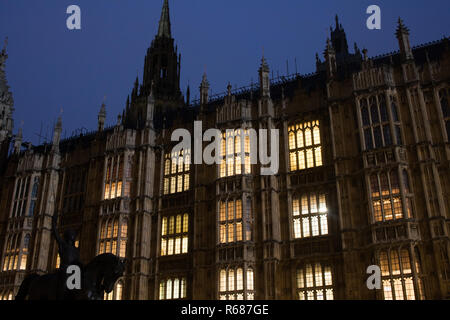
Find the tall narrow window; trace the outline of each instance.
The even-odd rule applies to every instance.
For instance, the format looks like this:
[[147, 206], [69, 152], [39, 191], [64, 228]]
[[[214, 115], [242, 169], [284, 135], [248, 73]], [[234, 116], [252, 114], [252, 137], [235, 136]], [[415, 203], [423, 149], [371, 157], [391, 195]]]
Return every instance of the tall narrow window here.
[[390, 146], [394, 144], [398, 145], [402, 144], [400, 125], [395, 97], [389, 96], [391, 107], [393, 123], [395, 131], [393, 133], [390, 125], [389, 110], [387, 106], [386, 96], [383, 93], [378, 95], [374, 95], [367, 98], [363, 98], [359, 101], [360, 105], [362, 121], [362, 128], [364, 136], [365, 146], [365, 150]]
[[[409, 300], [424, 299], [421, 279], [417, 278], [415, 283], [412, 268], [413, 264], [409, 250], [405, 249], [393, 249], [386, 251], [381, 251], [379, 254], [379, 259], [381, 271], [384, 297], [385, 300]], [[416, 261], [416, 270], [417, 274], [420, 272], [419, 263], [420, 262]]]
[[187, 285], [185, 276], [180, 278], [173, 278], [162, 280], [160, 281], [159, 292], [159, 300], [168, 300], [185, 299], [187, 295], [186, 294]]
[[[4, 255], [3, 266], [3, 271], [20, 270], [25, 270], [26, 266], [26, 258], [28, 254], [29, 239], [29, 235], [25, 235], [23, 246], [22, 245], [22, 233], [15, 233], [8, 236], [7, 235]], [[22, 261], [18, 260], [22, 258]], [[24, 259], [24, 254], [26, 255]]]
[[188, 243], [189, 221], [189, 214], [180, 214], [175, 216], [168, 216], [162, 217], [161, 222], [161, 256], [176, 255], [184, 254], [188, 253]]
[[[220, 201], [218, 206], [219, 230], [219, 243], [224, 244], [251, 240], [251, 230], [249, 230], [250, 222], [249, 212], [247, 210], [245, 219], [244, 221], [243, 213], [242, 200], [237, 198], [236, 200]], [[246, 232], [244, 232], [244, 222], [246, 225]]]
[[325, 266], [320, 263], [316, 263], [314, 264], [308, 264], [297, 270], [297, 292], [299, 300], [334, 300], [333, 278], [330, 266]]
[[230, 267], [228, 268], [219, 270], [219, 300], [254, 300], [254, 272], [252, 268], [248, 268], [238, 267], [234, 268]]
[[289, 147], [290, 171], [303, 170], [309, 168], [318, 167], [323, 165], [322, 158], [322, 154], [320, 130], [320, 126], [319, 119], [315, 121], [307, 122], [290, 126], [288, 127], [289, 143]]
[[30, 236], [29, 234], [26, 234], [24, 238], [24, 242], [23, 242], [21, 259], [20, 266], [20, 270], [26, 270], [27, 264], [27, 260], [29, 252], [29, 248]]
[[240, 128], [235, 130], [228, 130], [222, 134], [221, 147], [221, 162], [219, 166], [219, 177], [221, 178], [244, 174], [251, 174], [250, 151], [250, 137], [249, 130]]
[[[107, 164], [105, 180], [104, 197], [105, 200], [119, 198], [124, 196], [123, 189], [124, 167], [124, 155], [119, 155], [121, 156], [116, 156], [112, 157], [107, 160]], [[127, 181], [126, 183], [127, 193], [129, 190], [129, 186]]]
[[[408, 197], [406, 207], [407, 209], [406, 214], [403, 209], [402, 199], [400, 191], [399, 179], [397, 169], [389, 172], [383, 172], [376, 174], [372, 174], [370, 177], [370, 186], [371, 190], [372, 206], [374, 214], [374, 218], [375, 222], [379, 222], [412, 217], [411, 216], [411, 204]], [[410, 187], [405, 185], [405, 190]]]
[[118, 219], [105, 219], [102, 223], [100, 228], [99, 245], [98, 254], [111, 253], [118, 256], [122, 258], [126, 257], [126, 251], [128, 236], [128, 220], [124, 219], [120, 221], [120, 225]]
[[178, 193], [183, 192], [189, 190], [190, 186], [190, 182], [189, 178], [190, 174], [190, 160], [191, 162], [190, 150], [183, 150], [178, 153], [166, 154], [164, 162], [164, 169], [163, 192], [164, 195]]
[[328, 234], [328, 212], [325, 194], [321, 193], [318, 194], [314, 193], [308, 193], [310, 194], [305, 194], [300, 197], [294, 197], [292, 202], [293, 220], [293, 226], [294, 238], [303, 238], [319, 236]]
[[[16, 217], [25, 216], [26, 213], [30, 214], [30, 211], [26, 212], [27, 208], [29, 196], [29, 190], [31, 181], [32, 181], [30, 176], [26, 176], [28, 177], [17, 178], [16, 183], [16, 187], [14, 195], [14, 199], [12, 203], [11, 213], [11, 217]], [[35, 198], [33, 204], [33, 209], [34, 211]]]
[[106, 293], [104, 293], [104, 300], [122, 300], [123, 298], [123, 284], [122, 280], [119, 280], [115, 286], [113, 291], [108, 294]]

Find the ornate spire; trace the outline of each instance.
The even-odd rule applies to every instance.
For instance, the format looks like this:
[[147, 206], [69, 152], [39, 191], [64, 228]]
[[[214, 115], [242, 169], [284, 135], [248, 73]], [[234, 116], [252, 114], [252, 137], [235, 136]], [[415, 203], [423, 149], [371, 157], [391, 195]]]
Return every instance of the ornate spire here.
[[396, 32], [396, 36], [398, 40], [401, 55], [404, 60], [409, 60], [413, 58], [413, 56], [409, 38], [409, 29], [404, 25], [403, 21], [399, 16], [398, 23], [398, 24]]
[[23, 133], [22, 126], [21, 126], [18, 131], [18, 133], [15, 138], [14, 145], [14, 152], [15, 154], [19, 154], [21, 150], [23, 135]]
[[203, 75], [202, 80], [200, 87], [200, 104], [203, 105], [208, 103], [209, 97], [209, 90], [210, 86], [208, 81], [207, 78], [206, 71]]
[[59, 151], [59, 147], [62, 129], [62, 119], [61, 114], [60, 114], [57, 120], [57, 122], [54, 128], [53, 138], [52, 145], [52, 151], [58, 153]]
[[398, 19], [398, 24], [396, 32], [397, 37], [399, 37], [403, 34], [409, 35], [409, 30], [404, 24], [404, 23], [400, 16]]
[[263, 54], [261, 61], [261, 63], [260, 70], [268, 72], [270, 71], [269, 68], [269, 66]]
[[106, 118], [106, 108], [105, 101], [103, 101], [103, 102], [100, 109], [98, 116], [98, 131], [103, 131]]
[[261, 61], [261, 65], [259, 71], [259, 78], [261, 94], [264, 97], [270, 97], [270, 82], [269, 75], [270, 69], [268, 64], [263, 54]]
[[158, 37], [162, 37], [171, 38], [171, 28], [170, 17], [168, 0], [164, 0], [161, 16], [159, 24]]

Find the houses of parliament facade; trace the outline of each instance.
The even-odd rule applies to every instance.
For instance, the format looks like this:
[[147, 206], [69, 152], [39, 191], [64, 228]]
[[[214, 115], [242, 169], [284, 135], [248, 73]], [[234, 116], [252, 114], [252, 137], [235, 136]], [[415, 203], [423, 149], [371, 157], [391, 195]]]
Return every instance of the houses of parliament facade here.
[[[408, 29], [400, 19], [395, 34], [400, 45], [397, 52], [369, 59], [367, 50], [349, 49], [345, 31], [337, 18], [322, 56], [316, 55], [316, 73], [274, 79], [264, 56], [259, 69], [259, 83], [238, 91], [229, 88], [226, 94], [212, 97], [206, 73], [199, 86], [200, 100], [192, 102], [180, 89], [181, 58], [172, 38], [168, 1], [164, 0], [157, 34], [146, 54], [142, 81], [137, 79], [122, 114], [113, 126], [105, 127], [107, 107], [103, 103], [98, 114], [98, 127], [95, 131], [66, 139], [61, 138], [63, 122], [60, 116], [54, 128], [52, 140], [36, 146], [24, 141], [21, 129], [13, 131], [14, 100], [5, 75], [6, 47], [0, 53], [0, 300], [13, 299], [24, 277], [30, 273], [46, 273], [55, 271], [59, 263], [56, 243], [51, 234], [52, 215], [58, 214], [58, 230], [76, 229], [82, 262], [87, 263], [98, 254], [110, 252], [127, 259], [126, 271], [106, 300], [161, 300], [176, 299], [233, 300], [298, 299], [302, 300], [361, 299], [396, 300], [450, 299], [450, 55], [448, 38], [415, 47], [410, 45]], [[194, 121], [202, 121], [203, 129], [216, 128], [223, 130], [221, 165], [191, 164], [192, 150], [173, 153], [172, 131], [180, 127], [193, 132]], [[273, 175], [261, 175], [261, 164], [250, 164], [248, 139], [245, 133], [250, 129], [279, 129], [279, 172]], [[367, 268], [375, 264], [381, 268], [381, 290], [369, 290], [366, 284]]]

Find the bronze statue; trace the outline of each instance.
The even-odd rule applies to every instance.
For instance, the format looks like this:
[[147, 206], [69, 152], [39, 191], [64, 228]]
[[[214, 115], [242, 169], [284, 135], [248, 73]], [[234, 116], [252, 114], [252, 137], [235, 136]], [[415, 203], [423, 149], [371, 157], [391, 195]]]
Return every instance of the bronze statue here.
[[[125, 259], [121, 259], [114, 255], [109, 253], [100, 255], [96, 257], [89, 263], [85, 267], [80, 261], [79, 249], [75, 247], [76, 232], [72, 230], [67, 230], [64, 234], [64, 238], [60, 237], [56, 229], [57, 213], [52, 218], [52, 233], [58, 244], [58, 250], [60, 257], [60, 266], [59, 270], [53, 273], [44, 275], [32, 274], [28, 275], [23, 281], [16, 296], [15, 300], [103, 300], [104, 293], [110, 293], [114, 288], [116, 281], [123, 275], [125, 268]], [[76, 265], [80, 267], [81, 273], [81, 290], [68, 290], [66, 282], [68, 277], [67, 268], [72, 265]]]
[[52, 233], [56, 240], [58, 245], [58, 251], [60, 258], [60, 263], [58, 275], [58, 297], [65, 297], [67, 292], [67, 288], [66, 284], [67, 278], [67, 268], [71, 265], [76, 265], [83, 269], [83, 265], [80, 261], [80, 256], [79, 249], [75, 245], [77, 234], [76, 230], [68, 229], [64, 232], [64, 236], [62, 239], [60, 236], [57, 229], [57, 223], [58, 215], [59, 214], [55, 213], [52, 218]]

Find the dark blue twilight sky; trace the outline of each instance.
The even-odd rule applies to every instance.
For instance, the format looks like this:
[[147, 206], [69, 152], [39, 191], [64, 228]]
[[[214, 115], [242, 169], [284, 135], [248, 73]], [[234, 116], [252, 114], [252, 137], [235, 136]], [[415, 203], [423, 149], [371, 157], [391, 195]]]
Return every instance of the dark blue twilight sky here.
[[[51, 127], [63, 107], [63, 132], [68, 136], [77, 128], [95, 129], [97, 116], [103, 97], [107, 96], [107, 123], [112, 124], [123, 108], [137, 73], [141, 80], [145, 52], [156, 33], [163, 0], [0, 0], [0, 41], [9, 36], [7, 70], [7, 77], [15, 99], [15, 133], [23, 120], [25, 140], [37, 143], [41, 122], [44, 135], [48, 125], [51, 136]], [[252, 79], [257, 81], [257, 72], [263, 47], [271, 68], [282, 75], [286, 73], [286, 59], [289, 59], [290, 71], [294, 72], [294, 57], [301, 73], [314, 72], [316, 51], [322, 54], [327, 35], [337, 13], [347, 33], [350, 48], [357, 42], [360, 48], [367, 47], [370, 56], [397, 50], [398, 46], [394, 34], [397, 17], [401, 16], [411, 31], [411, 44], [416, 45], [448, 36], [450, 28], [450, 0], [313, 0], [170, 0], [172, 32], [182, 56], [182, 76], [181, 85], [184, 92], [189, 80], [193, 99], [198, 95], [198, 87], [205, 64], [213, 93], [224, 92], [229, 80], [233, 86], [248, 85]], [[372, 4], [378, 4], [382, 10], [382, 30], [370, 32], [366, 27], [366, 8]], [[69, 31], [66, 27], [66, 8], [72, 4], [80, 5], [82, 14], [82, 31]]]

